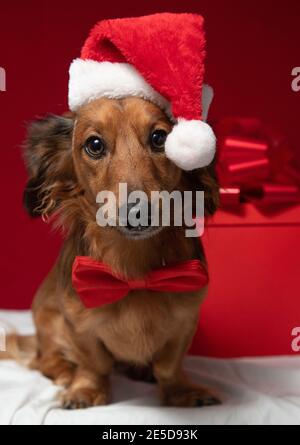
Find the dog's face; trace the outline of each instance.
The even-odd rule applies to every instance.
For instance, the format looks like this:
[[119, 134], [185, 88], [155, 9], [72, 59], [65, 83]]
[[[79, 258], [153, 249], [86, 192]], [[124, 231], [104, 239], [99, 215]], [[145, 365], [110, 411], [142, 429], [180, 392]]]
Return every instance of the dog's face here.
[[[63, 117], [50, 116], [45, 119], [34, 122], [29, 131], [25, 154], [30, 177], [25, 193], [25, 204], [31, 215], [48, 215], [57, 210], [63, 213], [66, 208], [70, 215], [70, 209], [84, 202], [84, 211], [93, 219], [98, 207], [96, 200], [98, 193], [104, 190], [113, 192], [118, 201], [119, 206], [123, 205], [119, 196], [119, 183], [127, 184], [128, 193], [136, 190], [143, 191], [149, 199], [152, 191], [198, 189], [206, 191], [205, 204], [207, 213], [213, 213], [217, 203], [217, 187], [212, 171], [207, 168], [187, 174], [170, 161], [165, 155], [164, 150], [165, 139], [172, 128], [172, 124], [163, 112], [155, 105], [142, 99], [130, 97], [121, 100], [99, 99], [84, 106], [74, 115]], [[135, 238], [156, 233], [158, 229], [149, 225], [134, 227], [117, 223], [116, 229], [121, 231], [125, 236]]]
[[150, 196], [151, 190], [171, 190], [180, 182], [181, 170], [165, 157], [164, 150], [165, 138], [172, 128], [171, 124], [162, 111], [150, 102], [137, 98], [130, 98], [121, 100], [99, 99], [81, 108], [76, 117], [73, 141], [73, 156], [76, 173], [85, 190], [89, 192], [94, 202], [98, 192], [106, 189], [118, 194], [118, 183], [127, 183], [130, 190], [143, 190]]
[[[147, 199], [137, 205], [136, 209], [150, 202], [152, 191], [172, 191], [180, 182], [182, 171], [164, 155], [164, 145], [167, 134], [171, 131], [172, 125], [163, 112], [150, 102], [137, 98], [127, 98], [122, 100], [99, 99], [81, 108], [76, 117], [73, 135], [73, 156], [76, 173], [79, 182], [89, 197], [91, 203], [95, 203], [97, 195], [100, 191], [107, 190], [113, 193], [120, 208], [126, 205], [129, 212], [130, 206], [119, 193], [119, 184], [126, 184], [128, 193], [138, 191], [144, 192]], [[158, 228], [147, 224], [134, 227], [127, 223], [123, 225], [119, 224], [121, 215], [117, 214], [116, 226], [125, 235], [132, 238], [144, 237], [157, 232]], [[147, 209], [150, 221], [151, 207]]]

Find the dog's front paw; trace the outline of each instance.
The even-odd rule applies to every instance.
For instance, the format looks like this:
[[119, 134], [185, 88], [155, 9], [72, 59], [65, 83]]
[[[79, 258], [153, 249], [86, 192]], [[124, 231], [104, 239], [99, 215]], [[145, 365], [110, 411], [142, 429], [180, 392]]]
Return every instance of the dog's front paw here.
[[180, 387], [164, 388], [161, 392], [162, 403], [167, 406], [180, 407], [202, 407], [207, 406], [218, 405], [222, 403], [220, 401], [210, 390], [197, 386], [186, 387]]
[[69, 389], [65, 390], [60, 393], [59, 398], [62, 408], [67, 409], [82, 409], [94, 406], [104, 405], [108, 403], [108, 394], [101, 389], [89, 388], [80, 388], [75, 390]]

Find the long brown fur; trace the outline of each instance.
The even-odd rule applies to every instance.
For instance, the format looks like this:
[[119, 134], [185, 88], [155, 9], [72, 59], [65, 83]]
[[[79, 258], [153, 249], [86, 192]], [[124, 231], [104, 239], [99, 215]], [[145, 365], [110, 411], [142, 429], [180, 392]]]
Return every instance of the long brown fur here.
[[[65, 241], [58, 260], [36, 294], [33, 305], [33, 313], [37, 334], [31, 349], [36, 354], [30, 365], [66, 388], [60, 395], [63, 407], [75, 408], [109, 403], [110, 397], [109, 376], [117, 363], [125, 363], [138, 367], [151, 366], [158, 385], [162, 403], [171, 406], [190, 406], [211, 404], [218, 402], [210, 391], [189, 381], [182, 370], [182, 360], [189, 346], [198, 322], [199, 308], [207, 289], [187, 294], [158, 293], [136, 290], [117, 303], [97, 309], [85, 309], [71, 285], [71, 266], [76, 255], [87, 255], [110, 265], [115, 272], [132, 279], [141, 277], [155, 267], [197, 257], [205, 262], [203, 250], [197, 239], [186, 238], [183, 227], [167, 227], [155, 236], [140, 240], [128, 239], [115, 228], [98, 227], [95, 216], [98, 207], [95, 198], [99, 190], [110, 190], [118, 194], [118, 184], [125, 181], [132, 190], [143, 190], [150, 196], [151, 190], [205, 190], [205, 213], [210, 216], [216, 209], [218, 202], [218, 189], [212, 166], [189, 173], [183, 172], [166, 158], [165, 153], [153, 153], [149, 147], [149, 134], [154, 127], [170, 131], [171, 124], [165, 115], [154, 105], [136, 97], [121, 100], [99, 99], [81, 108], [76, 115], [69, 114], [63, 117], [50, 116], [31, 124], [26, 145], [25, 158], [30, 177], [24, 196], [24, 202], [31, 215], [52, 219], [54, 224], [65, 229]], [[101, 134], [109, 148], [109, 155], [98, 161], [88, 158], [82, 148], [88, 136]]]

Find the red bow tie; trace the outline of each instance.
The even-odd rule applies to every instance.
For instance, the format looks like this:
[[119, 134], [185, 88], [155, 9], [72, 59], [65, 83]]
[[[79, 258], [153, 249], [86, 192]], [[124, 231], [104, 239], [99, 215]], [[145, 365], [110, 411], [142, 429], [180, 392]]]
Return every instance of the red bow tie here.
[[206, 270], [199, 260], [191, 260], [167, 266], [151, 271], [144, 279], [138, 280], [127, 280], [117, 275], [105, 264], [84, 256], [78, 256], [74, 259], [72, 274], [72, 281], [73, 285], [85, 307], [90, 308], [100, 307], [107, 304], [113, 303], [123, 298], [132, 290], [143, 289], [160, 292], [190, 292], [199, 290], [208, 284], [208, 275]]

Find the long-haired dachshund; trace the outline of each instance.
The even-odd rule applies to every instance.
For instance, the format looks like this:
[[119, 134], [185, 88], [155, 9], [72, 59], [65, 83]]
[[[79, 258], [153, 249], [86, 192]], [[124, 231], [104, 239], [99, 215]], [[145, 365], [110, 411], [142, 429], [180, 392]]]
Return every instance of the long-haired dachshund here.
[[[150, 203], [152, 191], [167, 192], [204, 191], [205, 216], [212, 215], [218, 206], [218, 187], [211, 162], [214, 154], [215, 137], [209, 126], [204, 122], [200, 103], [203, 83], [204, 37], [202, 17], [191, 14], [158, 14], [153, 16], [99, 22], [91, 33], [82, 51], [82, 58], [73, 61], [70, 71], [69, 97], [70, 113], [61, 117], [51, 115], [32, 124], [27, 138], [25, 156], [29, 179], [24, 196], [25, 206], [31, 215], [50, 219], [65, 232], [65, 240], [57, 262], [39, 289], [33, 303], [33, 313], [37, 335], [29, 338], [15, 337], [15, 347], [22, 351], [35, 353], [30, 365], [65, 388], [60, 395], [62, 407], [75, 408], [106, 404], [110, 399], [110, 375], [115, 368], [149, 369], [157, 383], [162, 403], [169, 406], [202, 406], [219, 402], [209, 389], [191, 383], [182, 370], [182, 361], [197, 327], [199, 307], [206, 294], [207, 280], [198, 286], [200, 275], [207, 276], [204, 254], [200, 239], [186, 236], [185, 225], [152, 225], [152, 205], [146, 221], [142, 224], [125, 223], [120, 211], [116, 213], [116, 225], [102, 225], [98, 223], [99, 191], [111, 191], [119, 202], [119, 208], [130, 203], [119, 194], [119, 185], [126, 183], [128, 191], [142, 191]], [[188, 270], [198, 279], [197, 286], [191, 287], [192, 276], [186, 274]], [[14, 355], [12, 336], [7, 354]], [[103, 298], [101, 305], [95, 300]], [[141, 213], [142, 207], [133, 210]], [[128, 212], [134, 209], [128, 205]]]
[[129, 279], [139, 279], [153, 269], [186, 260], [199, 259], [206, 265], [202, 247], [198, 238], [187, 238], [183, 227], [163, 227], [157, 234], [157, 228], [143, 226], [140, 238], [141, 227], [99, 227], [95, 217], [98, 208], [96, 197], [99, 190], [111, 190], [117, 194], [119, 183], [127, 183], [129, 188], [142, 190], [148, 195], [154, 190], [205, 190], [205, 215], [211, 215], [216, 209], [218, 201], [218, 189], [212, 166], [190, 172], [184, 172], [164, 156], [164, 138], [172, 126], [168, 118], [156, 105], [139, 98], [115, 100], [101, 98], [83, 107], [76, 114], [63, 117], [51, 115], [32, 124], [27, 138], [25, 157], [30, 177], [25, 193], [25, 205], [31, 215], [47, 217], [54, 213], [54, 223], [64, 228], [65, 241], [57, 262], [39, 289], [34, 300], [33, 313], [36, 329], [36, 338], [18, 338], [20, 349], [33, 349], [35, 356], [30, 365], [65, 388], [60, 397], [64, 407], [75, 408], [106, 404], [110, 397], [109, 376], [117, 363], [134, 365], [137, 369], [150, 366], [159, 388], [162, 403], [171, 406], [200, 406], [218, 402], [209, 390], [190, 382], [182, 370], [182, 361], [197, 327], [199, 307], [206, 293], [206, 288], [196, 292], [184, 293], [156, 292], [144, 290], [132, 290], [120, 301], [99, 308], [87, 309], [82, 303], [72, 285], [72, 266], [76, 256], [88, 256], [107, 264], [118, 274]]

